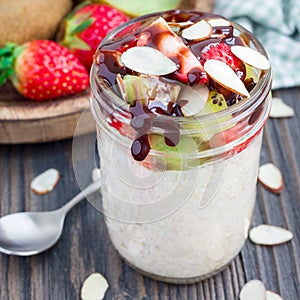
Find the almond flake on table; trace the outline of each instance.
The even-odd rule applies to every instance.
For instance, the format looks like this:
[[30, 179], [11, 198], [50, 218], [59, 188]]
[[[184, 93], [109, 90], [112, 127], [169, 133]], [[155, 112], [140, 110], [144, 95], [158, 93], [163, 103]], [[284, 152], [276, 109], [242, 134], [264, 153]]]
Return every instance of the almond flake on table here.
[[107, 290], [109, 286], [107, 281], [103, 275], [99, 273], [91, 273], [85, 280], [82, 286], [81, 291], [81, 299], [84, 300], [99, 300], [103, 299]]
[[275, 118], [279, 118], [292, 117], [296, 114], [295, 113], [292, 107], [289, 106], [285, 103], [284, 103], [282, 99], [277, 97], [273, 97], [272, 99], [271, 106], [270, 117]]
[[283, 298], [279, 295], [271, 291], [267, 290], [266, 293], [266, 300], [283, 300]]
[[246, 283], [242, 288], [239, 295], [239, 299], [242, 300], [266, 300], [266, 290], [264, 285], [262, 281], [255, 279]]
[[283, 190], [284, 184], [283, 176], [282, 176], [281, 172], [275, 165], [271, 163], [260, 165], [258, 175], [258, 180], [265, 188], [274, 193], [279, 193]]
[[53, 168], [50, 168], [37, 176], [32, 180], [30, 186], [33, 192], [34, 192], [41, 195], [51, 192], [56, 186], [60, 178], [60, 174], [59, 171]]
[[252, 228], [249, 232], [249, 238], [252, 242], [256, 244], [270, 246], [277, 245], [290, 241], [293, 237], [293, 233], [290, 231], [286, 229], [279, 227], [271, 225], [262, 224]]
[[92, 181], [95, 182], [100, 180], [101, 178], [101, 172], [99, 168], [94, 168], [92, 171]]

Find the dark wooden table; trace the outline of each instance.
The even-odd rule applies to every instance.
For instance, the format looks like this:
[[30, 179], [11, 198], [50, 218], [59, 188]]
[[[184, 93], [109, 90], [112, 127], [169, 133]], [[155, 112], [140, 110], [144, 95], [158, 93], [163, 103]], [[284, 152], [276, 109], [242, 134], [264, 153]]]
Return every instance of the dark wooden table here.
[[[19, 257], [0, 254], [0, 300], [35, 299], [68, 300], [80, 299], [80, 289], [85, 278], [92, 272], [101, 272], [107, 279], [110, 286], [104, 299], [154, 299], [180, 299], [231, 300], [238, 299], [239, 292], [244, 283], [255, 278], [261, 279], [269, 289], [281, 294], [285, 300], [300, 300], [300, 173], [300, 89], [287, 89], [274, 92], [295, 109], [296, 117], [284, 119], [270, 119], [266, 126], [261, 157], [261, 163], [273, 162], [281, 169], [285, 180], [285, 187], [281, 195], [272, 194], [258, 184], [257, 202], [254, 215], [253, 225], [265, 223], [282, 226], [291, 230], [294, 234], [294, 239], [290, 242], [279, 246], [271, 247], [257, 246], [248, 241], [236, 259], [221, 273], [197, 284], [177, 286], [154, 281], [138, 274], [121, 260], [109, 241], [102, 215], [87, 201], [82, 202], [70, 212], [66, 219], [62, 237], [56, 245], [48, 251], [32, 257]], [[55, 209], [63, 204], [80, 190], [74, 174], [72, 158], [72, 139], [57, 142], [29, 145], [0, 145], [0, 216], [19, 211], [35, 211]], [[30, 189], [30, 180], [49, 167], [57, 168], [63, 175], [55, 190], [44, 196], [35, 195]], [[80, 175], [80, 183], [84, 185], [90, 182], [90, 166], [87, 162], [91, 160], [87, 151], [80, 150], [75, 163], [85, 176]], [[81, 145], [86, 145], [91, 140], [93, 149], [94, 135], [84, 136]]]

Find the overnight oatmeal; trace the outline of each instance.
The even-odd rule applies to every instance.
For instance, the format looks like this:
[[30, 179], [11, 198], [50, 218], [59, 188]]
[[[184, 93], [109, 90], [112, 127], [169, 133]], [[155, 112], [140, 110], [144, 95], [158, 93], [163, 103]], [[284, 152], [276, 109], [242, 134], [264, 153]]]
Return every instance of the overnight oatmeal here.
[[270, 65], [260, 44], [251, 34], [238, 25], [220, 16], [206, 13], [176, 10], [137, 18], [114, 31], [101, 44], [96, 54], [91, 76], [92, 93], [91, 106], [98, 125], [98, 147], [101, 159], [102, 203], [109, 235], [115, 247], [127, 262], [145, 274], [161, 280], [178, 283], [192, 282], [208, 276], [220, 270], [238, 254], [244, 244], [252, 217], [256, 193], [256, 184], [263, 127], [268, 117], [270, 106], [270, 92], [271, 78]]

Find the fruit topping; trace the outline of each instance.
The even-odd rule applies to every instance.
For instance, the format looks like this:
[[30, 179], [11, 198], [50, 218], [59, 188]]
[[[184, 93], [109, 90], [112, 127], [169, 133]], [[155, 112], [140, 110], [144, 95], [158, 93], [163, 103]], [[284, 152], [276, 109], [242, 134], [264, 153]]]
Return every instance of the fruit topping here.
[[211, 90], [209, 93], [207, 103], [203, 110], [202, 109], [201, 114], [208, 114], [220, 111], [225, 109], [228, 107], [225, 99], [223, 95], [214, 90]]
[[214, 59], [215, 60], [219, 60], [225, 63], [230, 67], [237, 73], [239, 77], [243, 79], [245, 75], [245, 67], [243, 63], [240, 59], [233, 55], [232, 50], [231, 52], [231, 47], [224, 42], [220, 42], [222, 43], [210, 44], [204, 49], [203, 50], [201, 58], [204, 60]]
[[225, 63], [219, 60], [214, 59], [210, 59], [205, 62], [204, 67], [205, 71], [208, 73], [211, 78], [224, 87], [229, 90], [233, 92], [246, 97], [250, 97], [250, 95], [246, 88], [244, 84], [241, 80], [231, 68]]
[[181, 89], [181, 87], [177, 84], [172, 83], [164, 81], [158, 77], [150, 76], [146, 77], [142, 77], [131, 75], [126, 75], [123, 79], [119, 79], [121, 84], [123, 88], [123, 92], [125, 95], [125, 101], [129, 103], [130, 105], [134, 105], [135, 101], [141, 101], [144, 106], [148, 107], [151, 112], [159, 114], [171, 115], [171, 110], [176, 100]]
[[170, 146], [165, 143], [165, 139], [163, 135], [155, 134], [149, 134], [149, 140], [151, 148], [152, 149], [159, 152], [163, 152], [165, 156], [156, 157], [156, 162], [160, 167], [160, 169], [177, 170], [182, 170], [187, 168], [188, 161], [187, 154], [194, 153], [197, 149], [198, 145], [197, 145], [195, 140], [190, 136], [186, 136], [181, 139], [179, 143], [175, 146]]
[[162, 75], [166, 75], [175, 72], [179, 67], [171, 60], [161, 52], [153, 48], [145, 46], [136, 47], [130, 48], [125, 52], [121, 56], [121, 62], [128, 68], [136, 72], [149, 75], [155, 75], [157, 76]]
[[[143, 161], [150, 154], [146, 165], [153, 164], [157, 158], [151, 157], [150, 148], [167, 153], [173, 156], [167, 162], [167, 168], [178, 169], [180, 161], [173, 161], [175, 155], [182, 146], [182, 142], [197, 145], [190, 148], [194, 151], [219, 147], [238, 139], [251, 127], [249, 122], [232, 122], [233, 115], [219, 112], [238, 102], [250, 97], [250, 93], [257, 81], [264, 73], [261, 69], [266, 67], [266, 58], [253, 50], [240, 52], [239, 47], [245, 48], [249, 47], [243, 36], [236, 35], [230, 22], [220, 16], [202, 13], [173, 11], [165, 13], [156, 19], [152, 17], [145, 21], [141, 19], [136, 27], [134, 23], [118, 33], [116, 39], [100, 47], [94, 60], [98, 67], [98, 75], [107, 81], [113, 87], [117, 84], [119, 95], [124, 101], [128, 103], [131, 120], [127, 124], [134, 132], [124, 128], [120, 121], [112, 116], [110, 124], [121, 133], [133, 139], [131, 150], [132, 156], [139, 161]], [[229, 151], [237, 153], [243, 150], [252, 140], [252, 136]], [[190, 124], [167, 117], [193, 117]], [[181, 129], [193, 131], [193, 135], [188, 139], [181, 135]], [[200, 122], [193, 122], [202, 116], [204, 121]], [[248, 60], [255, 60], [253, 64], [248, 63]]]
[[263, 70], [267, 70], [270, 68], [270, 64], [267, 58], [263, 55], [257, 51], [251, 48], [237, 45], [231, 47], [231, 52], [245, 63], [255, 68]]
[[212, 32], [212, 28], [209, 23], [204, 20], [201, 20], [201, 21], [187, 28], [182, 31], [182, 37], [188, 40], [199, 41], [206, 39], [210, 37]]
[[155, 21], [148, 27], [144, 30], [149, 32], [151, 37], [144, 46], [147, 46], [155, 48], [169, 58], [176, 64], [180, 66], [178, 70], [175, 73], [175, 78], [182, 82], [189, 83], [193, 85], [201, 83], [208, 82], [208, 79], [199, 60], [195, 56], [191, 51], [184, 43], [181, 38], [174, 33], [166, 21], [161, 17]]

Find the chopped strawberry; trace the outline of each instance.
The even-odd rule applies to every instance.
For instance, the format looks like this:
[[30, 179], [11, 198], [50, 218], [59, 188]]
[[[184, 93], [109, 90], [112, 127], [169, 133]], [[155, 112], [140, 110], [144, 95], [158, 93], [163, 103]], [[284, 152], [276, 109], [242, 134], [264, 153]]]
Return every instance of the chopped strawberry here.
[[129, 20], [127, 16], [115, 8], [101, 4], [88, 4], [76, 10], [67, 17], [64, 25], [65, 27], [65, 31], [64, 36], [61, 42], [63, 45], [70, 49], [71, 52], [75, 54], [86, 67], [89, 70], [93, 61], [93, 56], [102, 39], [113, 29], [123, 23]]
[[[235, 141], [239, 139], [241, 137], [246, 134], [246, 124], [240, 122], [233, 127], [223, 131], [223, 132], [216, 133], [211, 139], [209, 142], [210, 147], [213, 148], [221, 147], [222, 146]], [[244, 150], [253, 139], [258, 135], [259, 135], [263, 127], [262, 125], [261, 129], [256, 132], [256, 134], [251, 136], [246, 140], [242, 143], [234, 146], [232, 150], [229, 150], [230, 154], [239, 153]], [[247, 131], [251, 130], [248, 127]]]
[[89, 84], [89, 78], [87, 70], [73, 54], [66, 48], [52, 41], [46, 40], [36, 40], [20, 46], [13, 44], [7, 44], [5, 48], [0, 49], [0, 84], [4, 83], [9, 77], [17, 90], [25, 97], [34, 100], [43, 100], [52, 99], [80, 92], [87, 88]]
[[225, 42], [222, 42], [218, 43], [214, 43], [207, 46], [209, 47], [204, 48], [204, 50], [201, 55], [201, 59], [205, 61], [210, 59], [214, 59], [219, 60], [225, 63], [231, 67], [239, 76], [242, 80], [244, 78], [245, 74], [245, 66], [243, 62], [232, 53], [229, 44], [228, 46]]

